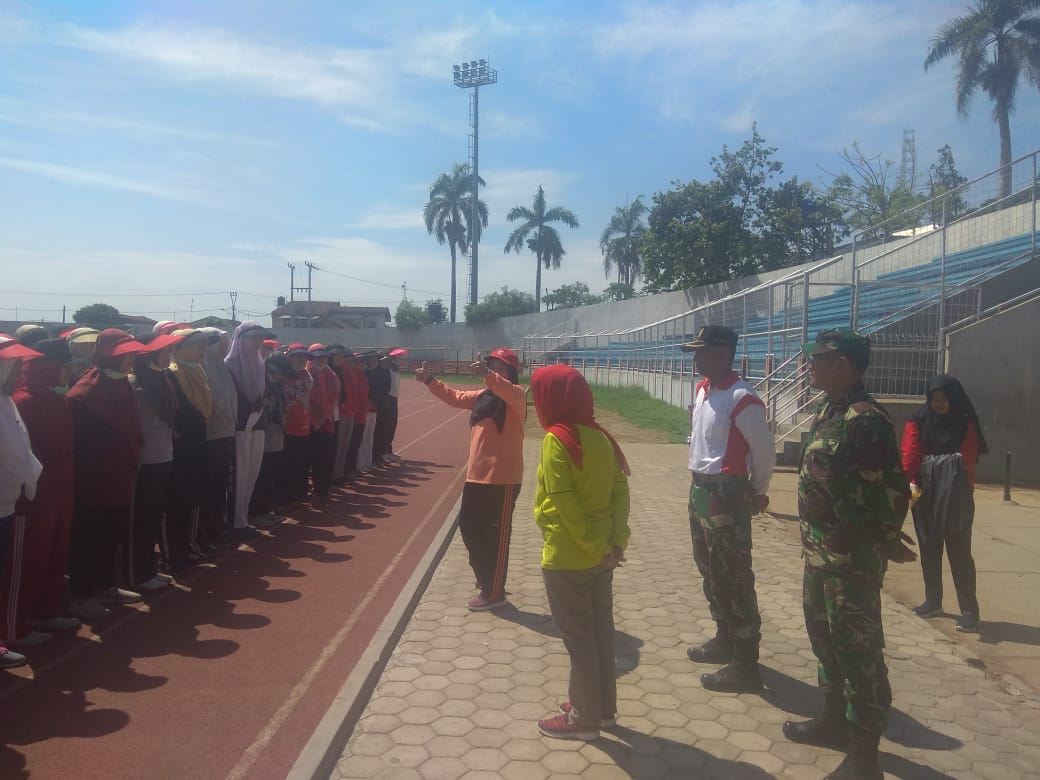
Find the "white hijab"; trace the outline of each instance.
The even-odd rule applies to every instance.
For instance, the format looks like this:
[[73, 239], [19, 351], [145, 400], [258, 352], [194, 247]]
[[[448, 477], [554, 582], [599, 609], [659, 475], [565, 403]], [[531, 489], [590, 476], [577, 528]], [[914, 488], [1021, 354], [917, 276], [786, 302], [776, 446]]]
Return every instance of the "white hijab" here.
[[[43, 468], [32, 452], [29, 436], [18, 410], [11, 397], [5, 392], [0, 392], [0, 515], [13, 514], [14, 505], [23, 491], [30, 501], [35, 497], [36, 485]], [[4, 385], [11, 373], [20, 362], [16, 359], [0, 360], [0, 388]]]

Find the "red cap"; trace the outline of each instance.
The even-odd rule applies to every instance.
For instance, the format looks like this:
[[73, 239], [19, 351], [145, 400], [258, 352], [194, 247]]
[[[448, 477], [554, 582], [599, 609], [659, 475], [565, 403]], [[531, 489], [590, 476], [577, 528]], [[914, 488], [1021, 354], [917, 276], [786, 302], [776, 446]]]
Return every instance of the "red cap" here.
[[129, 354], [136, 354], [148, 352], [159, 348], [138, 341], [125, 331], [119, 329], [112, 328], [101, 331], [95, 346], [95, 354], [102, 357], [117, 357]]
[[489, 359], [494, 358], [501, 360], [511, 366], [518, 369], [521, 367], [520, 360], [514, 351], [506, 348], [499, 348], [492, 351], [485, 357], [485, 361]]
[[266, 339], [262, 342], [265, 346], [269, 346], [275, 349], [281, 348], [281, 344], [277, 341], [273, 339]]
[[403, 356], [408, 354], [408, 350], [403, 348], [394, 348], [389, 351], [388, 354], [391, 357], [396, 357]]
[[41, 353], [24, 346], [15, 339], [11, 338], [0, 339], [0, 359], [6, 360], [17, 358], [35, 358], [44, 356]]

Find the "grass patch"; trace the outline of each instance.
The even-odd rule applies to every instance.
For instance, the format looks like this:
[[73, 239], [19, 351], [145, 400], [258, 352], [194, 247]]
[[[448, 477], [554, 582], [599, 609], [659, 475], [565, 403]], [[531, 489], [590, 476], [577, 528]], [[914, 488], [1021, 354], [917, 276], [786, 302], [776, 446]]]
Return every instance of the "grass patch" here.
[[596, 408], [609, 410], [623, 417], [637, 427], [660, 432], [666, 435], [671, 443], [685, 443], [690, 431], [690, 425], [688, 412], [653, 397], [641, 388], [592, 385]]

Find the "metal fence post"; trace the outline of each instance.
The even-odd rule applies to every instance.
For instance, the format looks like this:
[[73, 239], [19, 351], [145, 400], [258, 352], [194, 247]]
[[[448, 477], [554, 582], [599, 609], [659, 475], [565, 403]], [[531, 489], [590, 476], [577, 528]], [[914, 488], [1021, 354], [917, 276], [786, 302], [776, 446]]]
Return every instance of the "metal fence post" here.
[[[938, 324], [937, 331], [941, 334], [945, 324], [946, 273], [947, 237], [947, 217], [946, 213], [947, 203], [947, 193], [942, 196], [942, 226], [940, 238], [941, 244], [940, 269], [940, 293], [938, 311]], [[937, 343], [937, 373], [942, 373], [943, 367], [942, 345]]]

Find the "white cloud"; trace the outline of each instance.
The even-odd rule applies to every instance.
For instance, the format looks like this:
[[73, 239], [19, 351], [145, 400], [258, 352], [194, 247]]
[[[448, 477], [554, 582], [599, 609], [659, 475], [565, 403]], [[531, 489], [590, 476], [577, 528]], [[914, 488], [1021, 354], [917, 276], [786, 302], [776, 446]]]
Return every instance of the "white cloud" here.
[[395, 207], [384, 203], [373, 206], [356, 220], [347, 226], [352, 229], [365, 230], [384, 230], [423, 229], [422, 214], [422, 202], [410, 207]]
[[127, 191], [163, 198], [209, 205], [211, 198], [202, 188], [185, 183], [177, 184], [169, 183], [163, 184], [137, 179], [122, 177], [84, 168], [20, 158], [2, 157], [0, 161], [0, 166], [10, 169], [50, 179], [59, 182]]
[[509, 226], [505, 216], [513, 207], [519, 205], [530, 206], [539, 186], [543, 187], [549, 207], [563, 202], [567, 188], [576, 178], [574, 174], [551, 169], [489, 169], [481, 171], [481, 177], [488, 183], [482, 192], [482, 198], [487, 204], [491, 215], [490, 226]]

